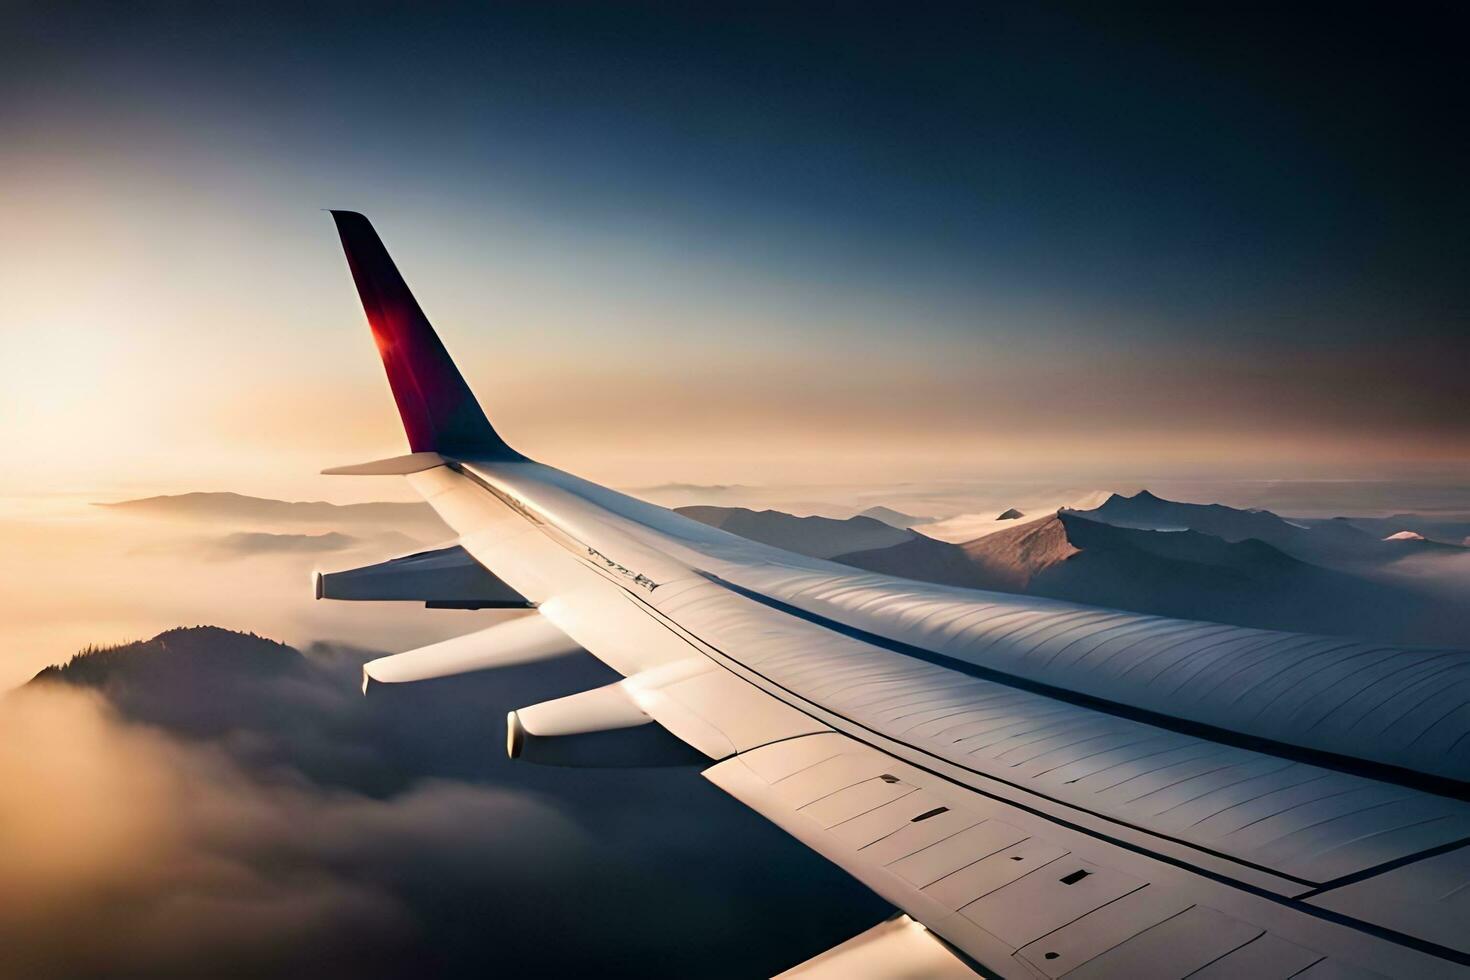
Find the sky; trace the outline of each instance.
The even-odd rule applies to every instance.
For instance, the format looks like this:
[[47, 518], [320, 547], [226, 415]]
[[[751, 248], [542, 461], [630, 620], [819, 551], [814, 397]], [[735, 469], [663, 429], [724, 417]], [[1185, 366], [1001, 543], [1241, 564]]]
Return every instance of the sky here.
[[378, 481], [320, 481], [317, 468], [402, 452], [403, 438], [325, 207], [368, 213], [501, 432], [530, 456], [612, 484], [967, 478], [1145, 479], [1154, 476], [1346, 479], [1410, 473], [1462, 480], [1470, 448], [1465, 230], [1470, 221], [1462, 48], [1451, 4], [1325, 14], [1197, 5], [1105, 11], [1098, 5], [699, 5], [65, 4], [7, 3], [0, 38], [0, 326], [7, 380], [0, 388], [0, 494], [74, 493], [121, 496], [202, 488], [339, 499], [396, 494]]

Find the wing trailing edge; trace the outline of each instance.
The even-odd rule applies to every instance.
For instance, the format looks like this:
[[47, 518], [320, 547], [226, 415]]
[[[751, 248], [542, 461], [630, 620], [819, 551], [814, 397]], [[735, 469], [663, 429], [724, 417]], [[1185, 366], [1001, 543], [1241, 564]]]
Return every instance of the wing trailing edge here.
[[687, 763], [693, 760], [687, 752], [670, 753], [667, 741], [658, 737], [612, 735], [624, 729], [644, 727], [651, 721], [706, 760], [721, 760], [766, 741], [828, 731], [826, 726], [763, 695], [703, 657], [692, 657], [639, 672], [609, 685], [513, 711], [507, 718], [507, 750], [510, 757], [556, 765], [595, 766], [639, 766]]
[[945, 943], [907, 914], [901, 913], [799, 965], [778, 975], [773, 980], [918, 980], [975, 980], [982, 975], [973, 970]]
[[372, 565], [337, 572], [317, 573], [315, 580], [316, 598], [355, 601], [420, 601], [430, 608], [482, 609], [489, 608], [532, 608], [527, 599], [477, 562], [462, 546], [455, 546], [403, 556]]

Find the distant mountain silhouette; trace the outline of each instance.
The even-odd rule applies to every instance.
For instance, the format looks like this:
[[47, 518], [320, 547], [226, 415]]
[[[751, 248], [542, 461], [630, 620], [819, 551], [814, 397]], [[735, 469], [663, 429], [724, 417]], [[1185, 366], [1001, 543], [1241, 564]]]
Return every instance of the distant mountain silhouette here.
[[900, 529], [908, 529], [913, 527], [936, 522], [938, 518], [912, 515], [881, 505], [868, 508], [856, 516], [870, 518]]
[[[253, 771], [285, 764], [308, 775], [313, 781], [374, 794], [397, 792], [424, 776], [464, 778], [483, 773], [504, 758], [485, 749], [497, 723], [483, 712], [487, 703], [500, 707], [505, 696], [528, 703], [605, 682], [611, 672], [592, 658], [565, 658], [551, 669], [514, 668], [415, 685], [386, 686], [367, 699], [360, 694], [360, 665], [383, 653], [318, 642], [302, 650], [258, 635], [209, 626], [173, 628], [146, 640], [82, 650], [65, 664], [40, 670], [30, 685], [61, 683], [97, 691], [127, 719], [155, 725], [186, 738], [217, 741]], [[433, 726], [421, 724], [426, 712], [438, 719]]]
[[775, 510], [754, 511], [746, 508], [730, 508], [714, 506], [677, 507], [677, 512], [698, 521], [750, 539], [813, 557], [828, 558], [843, 553], [889, 547], [918, 537], [917, 532], [894, 527], [870, 517], [860, 516], [842, 520], [815, 516], [799, 517]]
[[216, 544], [220, 551], [239, 556], [262, 554], [301, 553], [323, 553], [348, 549], [360, 543], [358, 538], [336, 532], [328, 532], [314, 535], [304, 534], [277, 534], [262, 532], [239, 532], [222, 537]]
[[1384, 545], [1380, 536], [1365, 532], [1347, 521], [1301, 522], [1289, 521], [1269, 511], [1238, 509], [1219, 504], [1199, 504], [1170, 501], [1143, 490], [1130, 498], [1115, 493], [1094, 510], [1076, 512], [1087, 518], [1120, 527], [1165, 531], [1194, 530], [1232, 543], [1255, 538], [1304, 561], [1334, 564], [1391, 560], [1404, 556], [1404, 549]]
[[261, 714], [279, 718], [290, 711], [291, 698], [280, 696], [291, 682], [302, 683], [312, 671], [309, 662], [293, 647], [255, 635], [209, 626], [170, 629], [147, 640], [81, 651], [65, 664], [44, 669], [31, 680], [32, 685], [56, 682], [99, 690], [127, 716], [197, 735], [220, 735]]
[[1384, 544], [1390, 549], [1389, 554], [1398, 553], [1395, 557], [1425, 554], [1449, 554], [1464, 553], [1467, 549], [1466, 543], [1452, 543], [1430, 539], [1416, 531], [1399, 531], [1382, 539]]
[[320, 501], [292, 502], [248, 496], [230, 492], [193, 492], [177, 495], [167, 495], [97, 505], [117, 512], [168, 518], [257, 523], [292, 523], [340, 525], [367, 524], [413, 527], [419, 530], [432, 527], [447, 535], [452, 533], [428, 504], [419, 502], [379, 502], [338, 505]]
[[1068, 559], [1080, 551], [1069, 542], [1064, 525], [1057, 516], [1007, 529], [964, 544], [955, 544], [922, 538], [886, 548], [837, 556], [837, 561], [885, 574], [970, 588], [1023, 593], [1038, 574]]
[[644, 487], [636, 488], [636, 492], [697, 492], [724, 493], [734, 491], [750, 491], [757, 488], [744, 485], [699, 484], [679, 482], [671, 482], [662, 484]]
[[[945, 518], [923, 529], [927, 536], [954, 543], [963, 543], [1004, 530], [1016, 523], [1029, 522], [1055, 513], [1062, 509], [1085, 510], [1102, 504], [1110, 495], [1106, 490], [1055, 489], [1026, 495], [1026, 507], [1012, 506], [999, 513], [992, 509], [962, 513]], [[1008, 518], [1003, 516], [1012, 512], [1018, 516]]]
[[959, 546], [926, 538], [885, 548], [836, 556], [837, 561], [875, 572], [962, 587], [1045, 596], [1134, 611], [1273, 629], [1355, 635], [1407, 643], [1441, 643], [1463, 638], [1467, 616], [1440, 600], [1304, 562], [1257, 538], [1233, 542], [1195, 531], [1158, 531], [1112, 526], [1066, 510], [1059, 515], [1001, 531]]
[[[1354, 527], [1304, 528], [1268, 512], [1165, 501], [1145, 491], [1131, 498], [1114, 495], [1095, 511], [1062, 511], [1054, 516], [1010, 526], [959, 545], [858, 517], [845, 521], [739, 508], [681, 507], [685, 515], [764, 543], [894, 576], [969, 588], [1053, 597], [1112, 608], [1266, 628], [1360, 636], [1405, 643], [1459, 643], [1470, 628], [1470, 614], [1442, 598], [1351, 573], [1353, 555], [1361, 567], [1389, 560], [1427, 542], [1380, 541]], [[1304, 553], [1322, 552], [1342, 562], [1342, 567], [1322, 567], [1264, 539], [1273, 538]], [[1191, 523], [1216, 529], [1220, 535], [1190, 528]], [[1118, 524], [1095, 519], [1099, 514], [1112, 517]]]
[[232, 679], [242, 675], [275, 677], [303, 663], [300, 653], [290, 646], [250, 633], [243, 633], [212, 626], [172, 628], [147, 640], [102, 647], [88, 647], [72, 657], [67, 663], [48, 667], [36, 674], [31, 683], [59, 681], [76, 686], [103, 688], [112, 683], [141, 684], [172, 682], [182, 672], [210, 678]]
[[1463, 547], [1470, 536], [1470, 521], [1453, 517], [1440, 517], [1404, 513], [1382, 518], [1360, 517], [1342, 517], [1327, 519], [1310, 519], [1300, 522], [1314, 528], [1332, 524], [1347, 524], [1369, 535], [1383, 539], [1405, 531], [1420, 535], [1430, 542]]

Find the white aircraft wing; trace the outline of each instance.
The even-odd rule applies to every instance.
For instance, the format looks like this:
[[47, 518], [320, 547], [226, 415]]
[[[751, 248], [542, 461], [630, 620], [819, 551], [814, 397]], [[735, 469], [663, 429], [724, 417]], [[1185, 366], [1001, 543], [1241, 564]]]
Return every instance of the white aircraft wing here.
[[[473, 597], [533, 607], [536, 627], [498, 628], [367, 665], [366, 677], [387, 683], [557, 655], [578, 644], [624, 676], [620, 683], [512, 712], [507, 728], [511, 755], [558, 764], [639, 764], [657, 760], [649, 732], [666, 729], [708, 761], [704, 776], [852, 874], [903, 914], [789, 972], [792, 977], [1432, 977], [1470, 974], [1470, 801], [1470, 653], [1378, 645], [1136, 615], [1053, 601], [933, 586], [866, 573], [748, 541], [530, 460], [508, 446], [488, 422], [365, 217], [333, 213], [409, 438], [412, 455], [346, 471], [403, 476], [459, 535], [458, 546], [490, 573]], [[419, 557], [388, 568], [393, 590], [432, 604], [432, 586], [413, 583], [414, 568], [443, 566]], [[367, 574], [329, 584], [379, 580]]]

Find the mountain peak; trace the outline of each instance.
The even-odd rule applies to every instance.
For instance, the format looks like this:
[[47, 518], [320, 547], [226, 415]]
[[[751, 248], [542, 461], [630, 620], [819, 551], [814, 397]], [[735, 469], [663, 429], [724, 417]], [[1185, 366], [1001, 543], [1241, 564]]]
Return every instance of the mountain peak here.
[[277, 673], [299, 665], [303, 661], [298, 651], [288, 645], [257, 635], [210, 625], [170, 628], [148, 639], [106, 646], [88, 646], [71, 657], [66, 663], [47, 667], [36, 674], [31, 682], [58, 681], [89, 687], [102, 687], [124, 678], [148, 683], [174, 681], [182, 674], [192, 674], [202, 669], [223, 674], [258, 673]]
[[920, 536], [914, 531], [895, 527], [873, 517], [857, 516], [843, 520], [812, 515], [801, 517], [770, 509], [757, 512], [747, 508], [697, 505], [677, 508], [677, 513], [705, 524], [757, 541], [813, 557], [829, 558], [842, 554], [891, 546]]
[[936, 523], [936, 518], [909, 514], [884, 505], [876, 505], [865, 510], [856, 516], [869, 518], [899, 529], [908, 529], [918, 525]]

